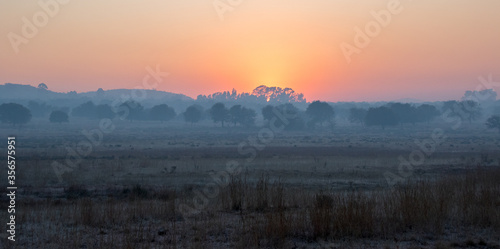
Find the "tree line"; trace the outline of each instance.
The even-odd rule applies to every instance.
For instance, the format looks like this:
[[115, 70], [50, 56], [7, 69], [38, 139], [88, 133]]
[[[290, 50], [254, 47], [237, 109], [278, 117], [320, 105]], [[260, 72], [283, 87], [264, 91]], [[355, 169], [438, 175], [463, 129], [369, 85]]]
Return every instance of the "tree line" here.
[[428, 123], [444, 113], [449, 117], [454, 117], [459, 118], [463, 121], [467, 121], [470, 123], [478, 119], [482, 116], [482, 111], [478, 103], [470, 100], [465, 100], [463, 101], [448, 101], [444, 102], [441, 111], [434, 105], [424, 104], [417, 106], [406, 103], [390, 103], [379, 107], [375, 107], [367, 109], [359, 108], [351, 108], [349, 112], [349, 122], [361, 124], [368, 126], [379, 126], [383, 128], [391, 126], [421, 123]]
[[[178, 115], [173, 108], [165, 104], [156, 105], [151, 108], [144, 108], [140, 103], [131, 100], [123, 103], [115, 107], [105, 104], [96, 105], [91, 101], [86, 102], [70, 110], [66, 108], [55, 109], [50, 106], [31, 102], [27, 107], [14, 103], [5, 104], [1, 105], [0, 112], [2, 123], [10, 123], [14, 125], [24, 124], [30, 121], [32, 117], [32, 113], [36, 113], [39, 118], [41, 113], [46, 113], [50, 109], [49, 121], [55, 123], [60, 123], [69, 122], [69, 117], [93, 119], [102, 119], [104, 118], [113, 119], [117, 117], [131, 121], [169, 121], [179, 116], [184, 119], [184, 121], [192, 124], [197, 123], [208, 116], [216, 123], [220, 123], [222, 128], [228, 125], [250, 127], [255, 126], [255, 122], [257, 117], [257, 112], [253, 109], [245, 107], [239, 104], [234, 105], [229, 108], [223, 103], [219, 102], [212, 105], [209, 109], [205, 110], [199, 105], [194, 104], [186, 108], [184, 112]], [[309, 119], [309, 125], [323, 124], [328, 121], [332, 121], [334, 116], [333, 108], [326, 102], [315, 101], [311, 103], [305, 112]], [[261, 110], [264, 120], [269, 121], [274, 114], [273, 109], [288, 113], [287, 116], [295, 115], [296, 117], [290, 118], [290, 127], [297, 129], [305, 127], [305, 122], [301, 119], [299, 110], [293, 104], [283, 104], [278, 106], [267, 105]]]
[[[202, 106], [194, 104], [186, 108], [184, 112], [177, 114], [175, 110], [166, 104], [160, 104], [146, 109], [139, 103], [131, 100], [114, 107], [107, 104], [96, 105], [91, 101], [86, 102], [70, 110], [68, 108], [58, 109], [41, 104], [30, 102], [27, 107], [14, 103], [7, 103], [0, 105], [0, 122], [15, 125], [27, 124], [32, 119], [32, 113], [40, 114], [50, 109], [49, 121], [53, 123], [60, 123], [69, 122], [69, 117], [96, 119], [108, 118], [113, 119], [117, 117], [131, 121], [152, 121], [167, 122], [177, 118], [182, 119], [186, 122], [193, 124], [197, 123], [206, 118], [210, 118], [215, 123], [219, 123], [222, 128], [229, 125], [235, 126], [252, 127], [256, 125], [257, 112], [253, 109], [237, 104], [228, 108], [223, 102], [214, 103], [209, 109], [205, 110]], [[441, 110], [430, 104], [415, 105], [406, 103], [390, 103], [379, 107], [363, 108], [350, 108], [348, 119], [350, 123], [368, 126], [379, 126], [383, 129], [390, 126], [403, 125], [414, 125], [418, 123], [428, 123], [444, 113], [450, 117], [456, 117], [464, 121], [472, 122], [478, 119], [483, 115], [479, 103], [469, 100], [461, 101], [451, 101], [443, 102]], [[266, 105], [260, 111], [264, 122], [270, 123], [274, 119], [273, 125], [284, 126], [286, 130], [298, 130], [331, 127], [335, 126], [335, 112], [332, 106], [326, 102], [314, 101], [308, 105], [306, 111], [301, 111], [291, 103], [276, 105]], [[487, 127], [500, 130], [500, 115], [492, 115], [486, 122]]]

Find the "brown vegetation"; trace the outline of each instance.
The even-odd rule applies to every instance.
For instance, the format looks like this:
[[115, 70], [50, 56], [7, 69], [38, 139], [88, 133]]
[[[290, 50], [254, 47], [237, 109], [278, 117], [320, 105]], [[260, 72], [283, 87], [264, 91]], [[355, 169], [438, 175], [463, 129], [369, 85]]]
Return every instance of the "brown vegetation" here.
[[[417, 180], [392, 188], [378, 190], [308, 191], [284, 186], [279, 180], [272, 181], [266, 176], [261, 176], [257, 182], [251, 184], [244, 176], [234, 177], [206, 209], [197, 214], [183, 217], [176, 209], [178, 203], [188, 201], [190, 191], [180, 192], [158, 187], [137, 185], [122, 189], [110, 188], [100, 192], [87, 190], [84, 186], [70, 186], [57, 198], [44, 199], [31, 197], [25, 198], [19, 220], [20, 247], [29, 248], [195, 248], [221, 247], [254, 248], [260, 247], [275, 248], [289, 248], [295, 245], [318, 245], [327, 241], [351, 241], [356, 248], [356, 241], [378, 240], [382, 242], [396, 240], [409, 235], [415, 237], [413, 243], [419, 244], [417, 237], [433, 234], [428, 246], [435, 244], [435, 248], [451, 248], [455, 245], [483, 244], [489, 248], [500, 248], [497, 242], [500, 221], [500, 169], [479, 168], [464, 174], [444, 177], [434, 181], [426, 180]], [[462, 230], [492, 231], [497, 237], [459, 237], [449, 240], [449, 235]]]

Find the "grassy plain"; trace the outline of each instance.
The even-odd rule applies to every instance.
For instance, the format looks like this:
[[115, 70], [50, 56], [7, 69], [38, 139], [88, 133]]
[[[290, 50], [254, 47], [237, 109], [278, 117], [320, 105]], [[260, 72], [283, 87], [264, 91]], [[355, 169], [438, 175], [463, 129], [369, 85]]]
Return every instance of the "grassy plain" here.
[[[457, 130], [445, 123], [385, 128], [339, 125], [331, 130], [263, 133], [262, 128], [218, 127], [209, 122], [198, 124], [114, 121], [115, 129], [109, 133], [91, 137], [96, 141], [89, 150], [76, 156], [71, 152], [86, 149], [80, 145], [92, 143], [81, 131], [99, 129], [99, 121], [75, 120], [68, 124], [50, 124], [42, 120], [36, 120], [21, 128], [0, 125], [0, 134], [17, 137], [18, 231], [18, 241], [9, 245], [3, 237], [0, 246], [7, 248], [318, 248], [500, 248], [500, 135], [479, 124], [464, 124]], [[6, 180], [0, 183], [0, 217], [7, 217]], [[428, 153], [414, 141], [431, 141], [437, 128], [442, 132], [441, 138]], [[52, 166], [54, 161], [67, 167], [67, 158], [76, 163], [59, 179]], [[425, 156], [408, 168], [400, 169], [401, 157], [407, 160], [418, 153]], [[228, 172], [227, 163], [237, 163], [237, 170]], [[245, 143], [244, 153], [238, 150], [240, 143]], [[395, 185], [390, 184], [394, 179], [399, 180]]]

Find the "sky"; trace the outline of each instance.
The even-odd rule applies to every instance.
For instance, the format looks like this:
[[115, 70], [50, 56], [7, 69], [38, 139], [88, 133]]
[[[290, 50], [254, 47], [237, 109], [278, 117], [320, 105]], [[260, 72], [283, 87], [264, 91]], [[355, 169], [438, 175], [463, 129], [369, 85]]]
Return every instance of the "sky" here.
[[248, 92], [260, 85], [288, 87], [304, 94], [307, 100], [340, 101], [385, 101], [409, 98], [429, 101], [459, 99], [465, 91], [476, 89], [480, 83], [477, 77], [491, 75], [500, 81], [500, 1], [496, 0], [307, 0], [160, 0], [138, 1], [127, 0], [87, 1], [65, 0], [16, 1], [0, 0], [0, 84], [7, 83], [29, 84], [35, 86], [42, 82], [46, 83], [50, 90], [62, 92], [75, 91], [79, 92], [94, 91], [98, 89], [140, 88], [144, 77], [148, 74], [147, 67], [158, 68], [170, 74], [154, 88], [158, 90], [185, 94], [191, 97], [234, 89], [240, 92]]

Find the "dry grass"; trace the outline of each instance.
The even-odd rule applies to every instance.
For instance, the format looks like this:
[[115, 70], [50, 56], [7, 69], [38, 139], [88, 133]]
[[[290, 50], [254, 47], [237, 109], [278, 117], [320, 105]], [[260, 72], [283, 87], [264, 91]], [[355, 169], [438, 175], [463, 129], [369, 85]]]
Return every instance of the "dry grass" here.
[[[95, 129], [95, 124], [85, 127], [52, 128], [51, 132], [39, 133], [39, 127], [26, 127], [22, 132], [25, 138], [20, 149], [23, 167], [17, 176], [22, 186], [19, 195], [18, 237], [17, 248], [316, 248], [454, 248], [459, 247], [500, 248], [500, 172], [498, 165], [466, 171], [469, 166], [478, 164], [491, 165], [500, 160], [498, 137], [477, 128], [446, 134], [450, 137], [408, 178], [408, 182], [392, 189], [386, 188], [383, 171], [397, 172], [398, 154], [408, 155], [413, 149], [415, 138], [426, 139], [429, 135], [428, 128], [413, 128], [411, 136], [406, 128], [394, 129], [388, 134], [378, 129], [351, 130], [347, 127], [338, 127], [338, 134], [286, 134], [277, 136], [247, 167], [246, 173], [232, 178], [199, 214], [183, 217], [177, 208], [179, 203], [190, 203], [195, 191], [203, 188], [213, 173], [224, 169], [228, 160], [244, 161], [248, 157], [237, 154], [235, 146], [257, 131], [231, 133], [212, 126], [195, 128], [187, 133], [182, 124], [173, 128], [151, 124], [147, 129], [141, 126], [134, 129], [118, 122], [116, 132], [105, 136], [104, 141], [71, 172], [64, 175], [63, 184], [58, 182], [50, 165], [55, 160], [63, 163], [67, 152], [64, 146], [82, 140], [81, 129]], [[0, 217], [6, 217], [5, 193], [0, 192]], [[9, 246], [1, 241], [0, 248]], [[0, 191], [5, 191], [5, 186], [0, 186]]]
[[[311, 192], [287, 187], [278, 180], [271, 182], [267, 176], [262, 176], [254, 183], [247, 181], [245, 176], [233, 177], [228, 185], [207, 209], [197, 215], [182, 218], [176, 211], [176, 202], [188, 197], [188, 192], [179, 192], [160, 187], [136, 185], [121, 189], [106, 188], [104, 195], [88, 190], [83, 186], [68, 186], [59, 198], [28, 199], [22, 208], [29, 211], [20, 213], [18, 233], [22, 235], [17, 243], [20, 248], [194, 248], [221, 247], [252, 248], [289, 248], [298, 243], [303, 245], [316, 244], [322, 241], [392, 240], [409, 233], [416, 237], [432, 234], [442, 239], [434, 243], [434, 248], [447, 248], [452, 246], [451, 242], [442, 242], [445, 235], [461, 228], [493, 231], [498, 235], [500, 225], [500, 169], [478, 169], [465, 174], [445, 177], [434, 181], [418, 180], [390, 189], [367, 191], [356, 190]], [[496, 244], [486, 238], [473, 243], [495, 248]], [[468, 242], [464, 240], [454, 243], [466, 246]]]

